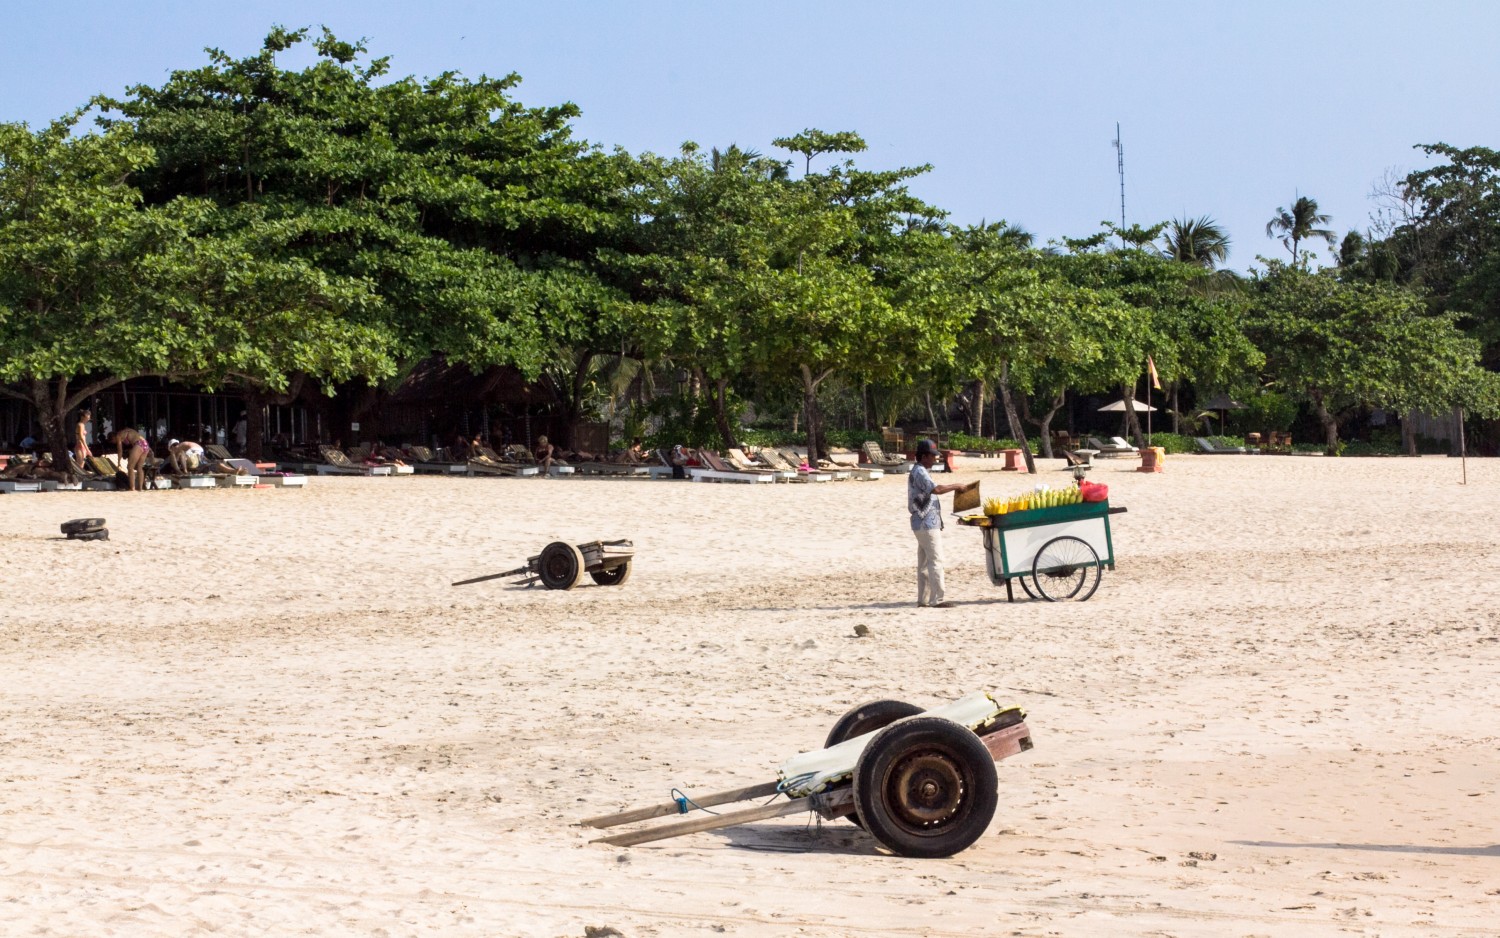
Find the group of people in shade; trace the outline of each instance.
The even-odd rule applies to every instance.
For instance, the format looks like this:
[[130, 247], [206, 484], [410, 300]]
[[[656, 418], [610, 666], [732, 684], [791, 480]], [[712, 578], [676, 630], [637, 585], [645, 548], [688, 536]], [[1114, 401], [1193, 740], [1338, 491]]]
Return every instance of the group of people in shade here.
[[[598, 454], [580, 450], [564, 451], [551, 442], [546, 435], [539, 435], [531, 454], [535, 461], [542, 469], [542, 476], [546, 477], [554, 465], [566, 465], [572, 462], [613, 462], [621, 464], [645, 464], [649, 458], [639, 437], [633, 439], [629, 446], [609, 453]], [[484, 458], [490, 448], [477, 433], [470, 440], [460, 435], [449, 448], [449, 458], [456, 460]]]
[[[110, 433], [108, 440], [115, 445], [117, 466], [126, 476], [129, 490], [142, 491], [147, 488], [147, 470], [153, 454], [149, 440], [135, 428], [125, 427]], [[168, 467], [173, 474], [184, 475], [197, 470], [207, 459], [203, 443], [173, 439], [168, 440], [164, 454]], [[80, 412], [75, 426], [72, 453], [76, 467], [87, 467], [95, 455], [89, 443], [89, 426], [92, 419], [92, 411], [85, 409]], [[238, 446], [243, 450], [246, 432], [246, 419], [243, 413], [232, 431]]]

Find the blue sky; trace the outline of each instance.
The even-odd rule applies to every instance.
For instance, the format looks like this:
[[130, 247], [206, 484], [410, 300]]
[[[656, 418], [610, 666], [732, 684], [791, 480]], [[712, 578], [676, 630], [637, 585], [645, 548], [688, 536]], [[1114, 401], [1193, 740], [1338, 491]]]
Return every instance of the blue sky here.
[[532, 2], [204, 2], [51, 0], [0, 5], [0, 119], [42, 124], [101, 92], [118, 94], [132, 83], [160, 83], [172, 69], [201, 65], [205, 45], [249, 55], [272, 25], [326, 25], [343, 39], [365, 38], [374, 54], [391, 56], [395, 75], [520, 73], [519, 99], [529, 104], [578, 103], [580, 136], [608, 146], [670, 153], [684, 140], [771, 150], [770, 139], [809, 128], [859, 131], [872, 146], [861, 160], [871, 167], [933, 164], [912, 188], [963, 223], [1004, 218], [1047, 238], [1089, 234], [1120, 212], [1113, 134], [1119, 121], [1125, 146], [1127, 220], [1134, 223], [1208, 214], [1225, 226], [1234, 240], [1230, 265], [1244, 270], [1259, 255], [1285, 255], [1264, 233], [1266, 219], [1301, 193], [1316, 198], [1339, 232], [1369, 226], [1371, 188], [1387, 174], [1426, 165], [1413, 144], [1432, 142], [1500, 148], [1500, 53], [1500, 3], [1374, 0], [1355, 2], [963, 2], [614, 2], [551, 0]]

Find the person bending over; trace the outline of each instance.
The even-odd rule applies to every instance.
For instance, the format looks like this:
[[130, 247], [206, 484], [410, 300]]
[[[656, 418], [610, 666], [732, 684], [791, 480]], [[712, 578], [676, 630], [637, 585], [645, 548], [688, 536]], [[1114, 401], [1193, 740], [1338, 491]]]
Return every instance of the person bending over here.
[[181, 441], [174, 439], [168, 442], [168, 462], [173, 473], [177, 475], [185, 475], [198, 469], [203, 463], [205, 456], [205, 451], [200, 443], [189, 441]]
[[126, 473], [129, 491], [145, 491], [145, 465], [150, 452], [150, 446], [146, 439], [135, 429], [126, 427], [119, 430], [112, 436], [117, 448], [117, 460]]

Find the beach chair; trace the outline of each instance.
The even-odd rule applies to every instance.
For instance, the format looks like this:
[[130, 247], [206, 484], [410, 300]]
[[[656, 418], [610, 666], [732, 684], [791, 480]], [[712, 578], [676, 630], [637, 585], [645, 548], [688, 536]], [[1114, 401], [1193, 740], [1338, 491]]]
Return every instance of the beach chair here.
[[886, 471], [892, 471], [905, 473], [910, 472], [911, 464], [902, 455], [887, 454], [883, 451], [879, 443], [872, 441], [867, 441], [861, 444], [861, 453], [865, 458], [864, 462], [857, 464], [864, 468], [877, 468]]
[[861, 467], [858, 462], [859, 455], [849, 451], [830, 451], [828, 461], [840, 470], [850, 472], [855, 480], [862, 481], [872, 481], [883, 477], [886, 469], [873, 467]]
[[686, 467], [688, 478], [693, 482], [775, 483], [776, 473], [758, 470], [746, 471], [736, 470], [713, 453], [707, 450], [698, 450], [698, 458], [702, 465]]
[[528, 477], [540, 475], [540, 467], [533, 464], [525, 466], [508, 457], [503, 457], [487, 445], [481, 444], [476, 447], [477, 451], [471, 453], [467, 464], [471, 475], [480, 475], [514, 477]]
[[1245, 454], [1247, 451], [1242, 447], [1235, 446], [1231, 447], [1218, 446], [1212, 441], [1206, 438], [1199, 437], [1194, 439], [1200, 453], [1209, 454]]
[[245, 470], [246, 475], [241, 478], [251, 479], [254, 485], [290, 488], [302, 488], [307, 486], [308, 476], [300, 473], [285, 471], [275, 468], [267, 468], [266, 464], [259, 464], [249, 459], [233, 457], [224, 461], [227, 466]]
[[330, 446], [319, 446], [318, 451], [324, 461], [316, 465], [316, 472], [322, 475], [394, 476], [393, 468], [389, 466], [368, 466], [358, 465], [351, 461], [347, 454]]
[[431, 448], [419, 445], [408, 445], [405, 450], [412, 460], [410, 467], [417, 473], [443, 475], [468, 475], [467, 462], [453, 462], [439, 459]]
[[762, 449], [756, 454], [758, 459], [787, 476], [788, 481], [811, 483], [831, 482], [835, 479], [831, 473], [808, 469], [801, 469], [801, 458], [797, 457], [796, 461], [789, 461], [782, 452], [774, 448], [768, 447]]
[[[512, 444], [505, 448], [504, 456], [521, 465], [534, 467], [540, 473], [540, 465], [531, 451], [525, 446], [518, 444]], [[568, 463], [555, 456], [548, 474], [553, 477], [576, 474], [574, 468]]]
[[768, 472], [773, 474], [777, 481], [782, 482], [794, 481], [798, 473], [794, 470], [788, 469], [779, 469], [766, 463], [758, 463], [754, 460], [743, 450], [739, 448], [728, 448], [725, 452], [725, 459], [732, 468], [740, 471], [753, 472]]
[[1110, 443], [1104, 443], [1099, 438], [1091, 436], [1087, 440], [1097, 456], [1108, 458], [1116, 458], [1126, 456], [1139, 456], [1139, 449], [1118, 437], [1113, 437]]

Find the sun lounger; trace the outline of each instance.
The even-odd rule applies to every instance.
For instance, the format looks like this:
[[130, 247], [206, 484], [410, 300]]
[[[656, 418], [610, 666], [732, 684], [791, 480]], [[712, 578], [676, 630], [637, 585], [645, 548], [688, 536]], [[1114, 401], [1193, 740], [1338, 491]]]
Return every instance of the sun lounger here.
[[861, 466], [858, 461], [858, 454], [846, 452], [830, 452], [828, 460], [840, 469], [849, 471], [853, 474], [853, 478], [860, 481], [870, 481], [884, 477], [886, 469], [872, 466]]
[[750, 472], [766, 472], [773, 473], [777, 482], [793, 481], [797, 474], [795, 470], [779, 469], [764, 463], [757, 464], [753, 459], [740, 448], [728, 448], [725, 452], [725, 457], [729, 465], [736, 470]]
[[1113, 437], [1110, 443], [1104, 443], [1096, 437], [1089, 437], [1088, 441], [1092, 449], [1096, 451], [1096, 455], [1107, 458], [1116, 458], [1126, 456], [1139, 456], [1139, 451], [1132, 445], [1118, 437]]
[[775, 473], [766, 471], [745, 471], [735, 470], [716, 455], [706, 450], [699, 450], [698, 456], [702, 465], [686, 467], [689, 480], [696, 482], [774, 483], [776, 479]]
[[[521, 444], [512, 444], [505, 449], [505, 456], [520, 465], [535, 467], [540, 474], [540, 464], [531, 451]], [[553, 477], [576, 474], [574, 468], [568, 463], [554, 456], [552, 464], [549, 468], [548, 474]]]
[[1246, 454], [1246, 449], [1238, 446], [1230, 447], [1218, 446], [1212, 441], [1206, 438], [1199, 437], [1194, 439], [1200, 453], [1211, 454]]
[[863, 462], [857, 464], [863, 468], [876, 468], [888, 471], [906, 473], [910, 472], [912, 465], [902, 455], [884, 453], [879, 443], [872, 441], [866, 441], [861, 446], [861, 452], [865, 458]]
[[801, 461], [799, 456], [796, 462], [790, 462], [782, 452], [767, 446], [757, 453], [757, 457], [773, 468], [784, 474], [790, 481], [810, 483], [830, 482], [834, 480], [833, 474], [809, 469], [800, 469]]
[[471, 475], [481, 475], [515, 477], [526, 477], [540, 475], [540, 467], [533, 465], [523, 465], [509, 458], [503, 458], [487, 445], [476, 446], [477, 452], [471, 452], [467, 465]]
[[321, 446], [317, 449], [324, 461], [315, 467], [318, 474], [329, 475], [390, 476], [394, 474], [391, 466], [363, 466], [354, 464], [344, 452], [328, 446]]
[[456, 462], [440, 460], [430, 447], [416, 445], [405, 447], [412, 460], [411, 467], [416, 473], [446, 475], [468, 475], [468, 467], [466, 462]]

